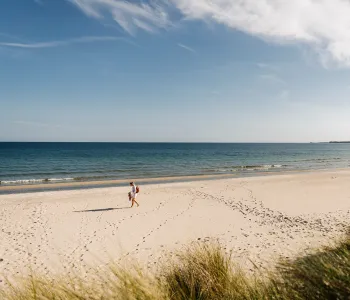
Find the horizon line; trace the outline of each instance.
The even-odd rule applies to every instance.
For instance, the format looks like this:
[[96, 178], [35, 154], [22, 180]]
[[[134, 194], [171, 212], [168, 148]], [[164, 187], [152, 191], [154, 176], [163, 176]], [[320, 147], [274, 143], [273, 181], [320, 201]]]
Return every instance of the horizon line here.
[[174, 141], [118, 141], [1, 141], [0, 139], [0, 143], [110, 143], [129, 144], [133, 143], [140, 144], [299, 144], [322, 143], [330, 143], [334, 142], [343, 143], [347, 141], [336, 141], [306, 142], [220, 142], [210, 141], [196, 142]]

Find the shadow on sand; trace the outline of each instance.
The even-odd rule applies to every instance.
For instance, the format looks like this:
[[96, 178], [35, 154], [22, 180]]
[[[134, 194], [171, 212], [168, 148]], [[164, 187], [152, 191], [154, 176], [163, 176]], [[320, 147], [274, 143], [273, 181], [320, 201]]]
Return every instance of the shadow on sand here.
[[76, 212], [80, 213], [87, 212], [103, 212], [107, 211], [120, 210], [129, 209], [132, 207], [122, 207], [118, 208], [112, 208], [96, 209], [87, 210], [77, 211], [73, 211]]

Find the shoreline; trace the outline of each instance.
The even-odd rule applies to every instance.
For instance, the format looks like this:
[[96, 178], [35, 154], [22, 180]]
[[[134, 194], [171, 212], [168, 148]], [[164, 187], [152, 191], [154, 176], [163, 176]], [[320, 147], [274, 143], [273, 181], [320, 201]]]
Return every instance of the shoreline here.
[[0, 186], [0, 195], [10, 193], [8, 194], [12, 194], [17, 192], [22, 193], [26, 193], [40, 191], [44, 192], [47, 191], [59, 191], [80, 190], [98, 188], [121, 187], [126, 185], [133, 181], [147, 185], [151, 184], [164, 183], [187, 182], [205, 180], [210, 180], [230, 178], [238, 178], [234, 175], [228, 174], [224, 174], [222, 175], [203, 175], [185, 176], [163, 177], [148, 178], [122, 179], [111, 180], [95, 181], [84, 181], [74, 182], [54, 183], [31, 184], [19, 185], [6, 185]]
[[334, 172], [350, 170], [350, 168], [331, 168], [327, 169], [290, 170], [278, 171], [268, 171], [254, 172], [242, 174], [223, 174], [179, 176], [158, 177], [148, 178], [119, 179], [111, 180], [84, 181], [72, 182], [43, 183], [14, 185], [0, 185], [0, 195], [23, 193], [30, 193], [52, 191], [60, 191], [79, 190], [100, 188], [121, 187], [126, 185], [132, 181], [145, 185], [156, 184], [189, 182], [205, 180], [229, 179], [232, 178], [249, 178], [271, 176], [281, 176], [293, 174], [301, 174], [310, 173], [329, 172], [334, 171]]

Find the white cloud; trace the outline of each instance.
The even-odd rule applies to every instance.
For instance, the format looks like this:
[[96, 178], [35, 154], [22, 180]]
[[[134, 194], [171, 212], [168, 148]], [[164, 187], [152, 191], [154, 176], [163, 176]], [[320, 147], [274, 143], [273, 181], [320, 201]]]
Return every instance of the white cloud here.
[[76, 43], [88, 43], [102, 41], [112, 41], [121, 40], [126, 42], [130, 42], [124, 38], [108, 36], [100, 37], [96, 37], [90, 36], [92, 37], [82, 37], [73, 39], [58, 41], [43, 42], [33, 43], [22, 43], [4, 42], [0, 42], [0, 46], [19, 48], [51, 48], [56, 47], [65, 46]]
[[83, 12], [92, 17], [102, 18], [109, 14], [125, 30], [131, 34], [135, 34], [136, 29], [141, 29], [152, 32], [159, 28], [167, 28], [177, 21], [171, 17], [171, 12], [175, 9], [180, 14], [182, 19], [189, 21], [193, 20], [210, 21], [226, 25], [234, 30], [238, 30], [274, 43], [300, 43], [311, 45], [324, 63], [334, 62], [342, 66], [350, 67], [350, 1], [346, 0], [244, 0], [152, 0], [147, 4], [143, 2], [131, 2], [119, 0], [68, 0], [80, 8]]
[[263, 80], [272, 84], [282, 85], [286, 85], [286, 83], [283, 79], [278, 76], [274, 74], [261, 74], [263, 75], [259, 75], [259, 78]]
[[190, 52], [195, 53], [197, 52], [192, 48], [183, 44], [179, 43], [178, 42], [178, 46]]

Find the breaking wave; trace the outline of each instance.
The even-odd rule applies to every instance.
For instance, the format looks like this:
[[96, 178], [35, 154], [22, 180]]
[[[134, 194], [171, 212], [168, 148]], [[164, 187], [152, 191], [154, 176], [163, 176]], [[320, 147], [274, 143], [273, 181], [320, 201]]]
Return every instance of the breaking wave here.
[[6, 180], [0, 181], [0, 184], [5, 185], [11, 185], [26, 184], [45, 183], [54, 182], [58, 182], [71, 181], [75, 179], [73, 178], [47, 178], [45, 179], [29, 179], [11, 180]]
[[249, 171], [265, 171], [273, 169], [278, 169], [287, 167], [287, 165], [277, 164], [268, 164], [264, 165], [248, 165], [236, 166], [224, 167], [217, 169], [208, 169], [204, 170], [207, 172], [230, 172]]

